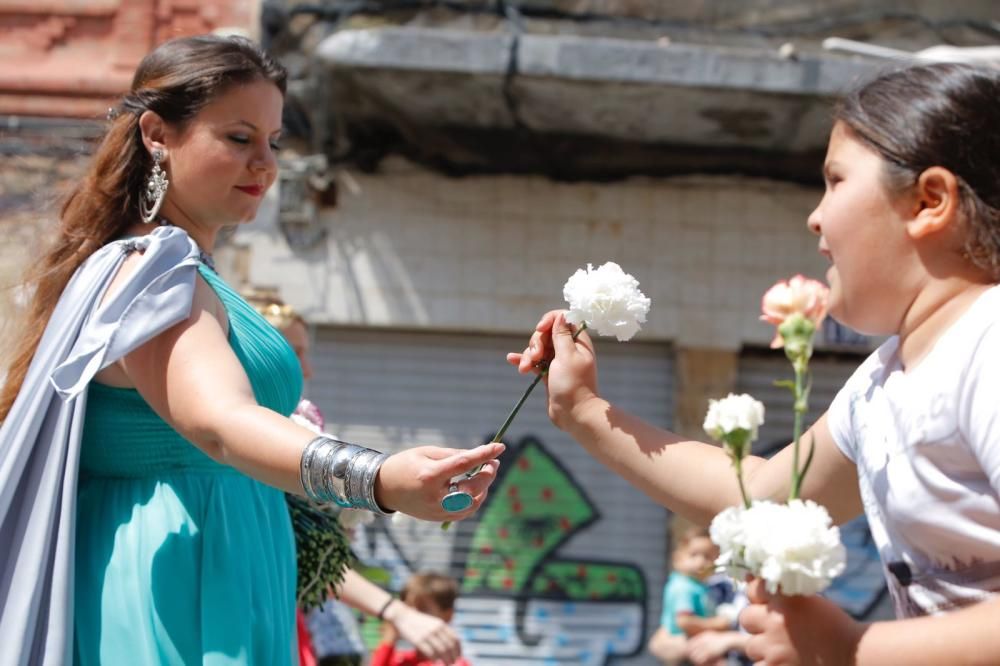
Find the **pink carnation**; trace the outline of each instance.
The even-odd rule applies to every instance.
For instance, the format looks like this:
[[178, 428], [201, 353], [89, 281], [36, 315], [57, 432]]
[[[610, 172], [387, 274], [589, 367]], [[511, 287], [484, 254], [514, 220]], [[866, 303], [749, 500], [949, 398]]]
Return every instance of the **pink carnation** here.
[[325, 427], [325, 419], [320, 409], [313, 403], [307, 399], [301, 399], [293, 414], [303, 418], [321, 430]]
[[[798, 274], [786, 281], [780, 281], [767, 290], [762, 299], [762, 314], [760, 319], [779, 327], [790, 316], [798, 314], [812, 321], [814, 325], [818, 326], [827, 313], [829, 288], [819, 281], [810, 279]], [[770, 345], [773, 349], [783, 347], [784, 341], [777, 331]]]

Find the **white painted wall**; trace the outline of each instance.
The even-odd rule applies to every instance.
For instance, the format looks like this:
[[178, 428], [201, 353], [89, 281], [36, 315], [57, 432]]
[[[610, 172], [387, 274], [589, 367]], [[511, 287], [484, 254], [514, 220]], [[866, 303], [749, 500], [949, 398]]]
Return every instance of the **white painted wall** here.
[[462, 331], [519, 332], [529, 330], [543, 311], [562, 306], [562, 285], [573, 271], [589, 262], [616, 261], [638, 278], [653, 304], [648, 323], [641, 335], [648, 340], [671, 340], [683, 346], [736, 349], [745, 343], [766, 344], [772, 331], [758, 321], [760, 296], [776, 280], [799, 272], [822, 278], [826, 263], [816, 252], [816, 239], [806, 228], [806, 217], [820, 198], [820, 190], [765, 180], [722, 177], [688, 177], [664, 180], [638, 179], [615, 183], [557, 183], [538, 177], [490, 176], [449, 179], [399, 159], [387, 161], [379, 174], [353, 174], [339, 180], [340, 201], [336, 207], [323, 210], [318, 221], [328, 229], [326, 241], [307, 251], [291, 251], [276, 224], [275, 203], [265, 207], [258, 220], [234, 235], [252, 284], [276, 288], [314, 323]]

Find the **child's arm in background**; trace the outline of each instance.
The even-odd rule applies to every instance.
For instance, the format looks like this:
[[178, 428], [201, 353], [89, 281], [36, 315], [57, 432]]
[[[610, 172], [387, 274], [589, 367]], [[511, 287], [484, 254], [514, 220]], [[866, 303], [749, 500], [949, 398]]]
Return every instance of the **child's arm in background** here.
[[676, 614], [675, 619], [677, 626], [689, 637], [694, 636], [705, 631], [724, 631], [730, 629], [730, 623], [728, 619], [720, 616], [704, 617], [697, 616], [689, 611], [681, 611]]
[[696, 666], [715, 663], [729, 652], [734, 651], [744, 654], [748, 642], [752, 637], [748, 634], [732, 630], [725, 631], [705, 631], [688, 641], [686, 649], [687, 658]]
[[372, 655], [370, 661], [370, 666], [392, 666], [395, 654], [395, 646], [399, 637], [398, 632], [392, 622], [387, 621], [383, 621], [381, 628], [381, 641]]
[[384, 621], [396, 630], [395, 643], [400, 637], [410, 643], [430, 660], [440, 660], [450, 665], [461, 656], [461, 644], [455, 631], [445, 622], [439, 618], [422, 612], [398, 600], [394, 600], [391, 594], [369, 581], [352, 569], [347, 571], [341, 584], [336, 593], [342, 602], [374, 618], [382, 610]]

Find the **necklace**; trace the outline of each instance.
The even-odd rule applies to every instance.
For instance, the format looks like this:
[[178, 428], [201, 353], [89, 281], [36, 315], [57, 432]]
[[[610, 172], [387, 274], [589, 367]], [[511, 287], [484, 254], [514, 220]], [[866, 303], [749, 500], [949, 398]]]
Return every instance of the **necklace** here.
[[[211, 254], [203, 250], [199, 247], [199, 261], [213, 271], [217, 273], [214, 259]], [[157, 226], [175, 226], [166, 218], [161, 216], [157, 222]]]

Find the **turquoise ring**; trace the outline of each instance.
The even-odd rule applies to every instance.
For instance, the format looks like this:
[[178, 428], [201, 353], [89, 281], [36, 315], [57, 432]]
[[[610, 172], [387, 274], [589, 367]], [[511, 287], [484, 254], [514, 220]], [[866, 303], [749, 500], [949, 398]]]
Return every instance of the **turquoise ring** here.
[[451, 484], [448, 492], [441, 501], [441, 505], [444, 510], [450, 513], [455, 513], [463, 511], [472, 506], [473, 502], [472, 496], [468, 493], [463, 491], [459, 491], [456, 484]]

